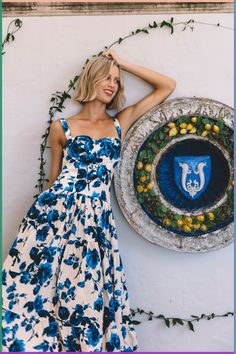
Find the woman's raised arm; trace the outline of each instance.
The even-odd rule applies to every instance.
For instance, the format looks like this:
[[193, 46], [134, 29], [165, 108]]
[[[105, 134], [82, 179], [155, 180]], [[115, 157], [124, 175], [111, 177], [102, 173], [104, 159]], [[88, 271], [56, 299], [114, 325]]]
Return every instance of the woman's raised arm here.
[[132, 64], [122, 59], [113, 51], [110, 50], [103, 53], [103, 55], [110, 56], [120, 65], [122, 70], [129, 72], [151, 84], [155, 88], [152, 92], [140, 100], [136, 103], [125, 108], [119, 112], [117, 116], [120, 122], [122, 130], [124, 135], [131, 125], [140, 117], [149, 110], [166, 99], [174, 90], [176, 86], [176, 81], [173, 79], [150, 69], [136, 64]]

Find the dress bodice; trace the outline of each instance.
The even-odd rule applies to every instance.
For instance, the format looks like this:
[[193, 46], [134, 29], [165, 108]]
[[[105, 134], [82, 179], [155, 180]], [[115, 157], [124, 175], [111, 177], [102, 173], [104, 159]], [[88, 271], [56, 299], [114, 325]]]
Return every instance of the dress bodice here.
[[82, 135], [72, 136], [68, 125], [66, 119], [62, 118], [60, 121], [64, 130], [67, 140], [63, 149], [62, 171], [58, 178], [58, 180], [67, 188], [75, 186], [77, 192], [89, 196], [100, 196], [102, 192], [109, 193], [110, 191], [110, 184], [116, 166], [119, 160], [121, 148], [121, 130], [119, 122], [117, 118], [112, 118], [114, 122], [117, 131], [118, 137], [105, 137], [97, 139], [91, 137], [87, 135]]

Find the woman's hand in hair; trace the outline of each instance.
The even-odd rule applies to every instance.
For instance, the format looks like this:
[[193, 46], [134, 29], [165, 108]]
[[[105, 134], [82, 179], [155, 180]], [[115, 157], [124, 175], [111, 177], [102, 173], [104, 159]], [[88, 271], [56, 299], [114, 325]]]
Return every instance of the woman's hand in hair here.
[[109, 59], [109, 57], [116, 61], [116, 63], [122, 67], [122, 66], [125, 61], [119, 57], [117, 53], [113, 50], [107, 50], [103, 52], [102, 55], [108, 57]]

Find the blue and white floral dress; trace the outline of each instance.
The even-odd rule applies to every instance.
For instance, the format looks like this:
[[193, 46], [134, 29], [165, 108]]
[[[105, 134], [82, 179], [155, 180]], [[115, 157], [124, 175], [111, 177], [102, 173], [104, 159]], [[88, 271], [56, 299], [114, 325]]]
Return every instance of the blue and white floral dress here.
[[67, 137], [67, 141], [63, 149], [62, 171], [52, 186], [40, 194], [28, 211], [19, 227], [17, 236], [3, 265], [3, 352], [102, 352], [136, 351], [138, 346], [136, 335], [131, 319], [130, 307], [124, 270], [118, 247], [118, 236], [110, 201], [110, 188], [114, 169], [118, 163], [121, 149], [121, 131], [118, 119], [112, 117], [119, 137], [107, 137], [95, 139], [83, 134], [72, 137], [66, 120], [63, 117], [60, 121]]

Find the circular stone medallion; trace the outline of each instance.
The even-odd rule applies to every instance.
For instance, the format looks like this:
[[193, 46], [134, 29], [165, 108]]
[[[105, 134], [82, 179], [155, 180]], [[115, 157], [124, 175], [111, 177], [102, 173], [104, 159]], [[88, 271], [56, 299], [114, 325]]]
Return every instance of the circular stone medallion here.
[[202, 252], [219, 249], [233, 242], [233, 152], [234, 148], [233, 133], [233, 109], [225, 104], [210, 99], [193, 97], [169, 100], [157, 106], [141, 117], [129, 130], [123, 143], [120, 161], [114, 177], [115, 186], [118, 202], [127, 220], [137, 232], [149, 241], [176, 251], [189, 252]]

